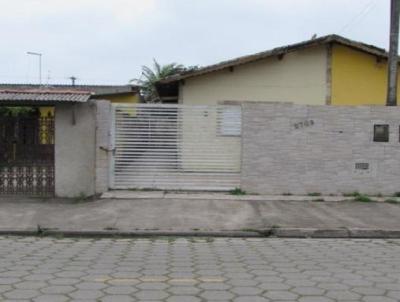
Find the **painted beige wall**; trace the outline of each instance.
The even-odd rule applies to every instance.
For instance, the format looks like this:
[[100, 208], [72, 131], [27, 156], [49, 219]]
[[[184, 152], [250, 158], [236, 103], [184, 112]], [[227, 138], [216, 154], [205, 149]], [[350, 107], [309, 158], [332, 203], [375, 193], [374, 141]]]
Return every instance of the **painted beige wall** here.
[[184, 84], [180, 84], [180, 89], [179, 102], [185, 104], [216, 104], [222, 101], [254, 101], [277, 102], [291, 102], [299, 104], [320, 105], [326, 103], [327, 87], [327, 50], [325, 46], [319, 46], [302, 50], [287, 54], [280, 61], [276, 56], [259, 61], [235, 67], [233, 72], [229, 71], [228, 69], [192, 78], [186, 79]]

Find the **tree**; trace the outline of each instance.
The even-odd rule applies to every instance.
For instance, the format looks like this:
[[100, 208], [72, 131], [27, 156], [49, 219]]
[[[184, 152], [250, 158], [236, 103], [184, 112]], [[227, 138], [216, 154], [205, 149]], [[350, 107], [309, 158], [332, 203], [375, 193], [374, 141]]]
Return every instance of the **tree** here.
[[134, 82], [141, 86], [141, 92], [143, 99], [144, 97], [145, 102], [149, 102], [153, 103], [161, 101], [156, 88], [156, 82], [166, 77], [181, 73], [188, 70], [183, 65], [175, 63], [165, 64], [167, 65], [160, 65], [154, 58], [153, 68], [142, 66], [142, 75], [140, 79], [134, 79], [130, 82]]

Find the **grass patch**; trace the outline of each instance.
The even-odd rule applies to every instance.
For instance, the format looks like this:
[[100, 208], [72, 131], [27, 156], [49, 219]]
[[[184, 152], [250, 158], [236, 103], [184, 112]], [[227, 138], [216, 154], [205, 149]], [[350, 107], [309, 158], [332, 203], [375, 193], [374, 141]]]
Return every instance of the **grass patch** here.
[[385, 200], [386, 203], [395, 204], [400, 204], [400, 202], [397, 200], [393, 198], [390, 198]]
[[400, 192], [396, 192], [395, 194], [394, 192], [394, 197], [400, 197]]
[[359, 192], [355, 191], [356, 192], [344, 193], [343, 192], [343, 196], [348, 197], [357, 197], [361, 195]]
[[247, 191], [243, 191], [240, 187], [239, 189], [238, 187], [230, 191], [230, 194], [233, 195], [240, 196], [248, 194], [245, 192]]
[[324, 202], [326, 201], [322, 198], [317, 198], [319, 199], [314, 199], [311, 201], [316, 202]]
[[366, 203], [375, 201], [373, 200], [369, 197], [365, 195], [360, 194], [356, 196], [355, 195], [354, 201], [362, 202], [366, 202]]
[[310, 192], [312, 193], [308, 193], [308, 196], [321, 196], [321, 193], [315, 192]]

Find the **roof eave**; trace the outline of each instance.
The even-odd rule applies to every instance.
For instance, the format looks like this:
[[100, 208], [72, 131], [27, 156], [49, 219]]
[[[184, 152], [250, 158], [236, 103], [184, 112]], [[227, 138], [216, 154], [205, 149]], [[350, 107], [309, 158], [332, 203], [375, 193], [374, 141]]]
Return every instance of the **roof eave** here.
[[255, 54], [241, 57], [235, 59], [222, 62], [201, 68], [197, 70], [182, 74], [165, 78], [165, 79], [158, 81], [158, 84], [168, 84], [189, 78], [203, 75], [209, 73], [214, 72], [260, 60], [270, 57], [284, 54], [307, 48], [333, 43], [341, 44], [370, 54], [382, 58], [387, 58], [388, 54], [385, 50], [377, 47], [359, 42], [353, 41], [337, 35], [328, 35], [313, 40], [309, 40], [277, 48]]

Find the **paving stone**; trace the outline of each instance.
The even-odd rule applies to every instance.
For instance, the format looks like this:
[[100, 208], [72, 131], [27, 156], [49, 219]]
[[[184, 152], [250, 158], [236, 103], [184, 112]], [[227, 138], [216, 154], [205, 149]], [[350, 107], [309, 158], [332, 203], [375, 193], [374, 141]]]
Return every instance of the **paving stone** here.
[[259, 287], [260, 289], [267, 290], [287, 290], [291, 288], [291, 286], [282, 282], [271, 282], [267, 283], [262, 283], [256, 286]]
[[234, 295], [226, 291], [218, 290], [206, 290], [200, 294], [200, 296], [207, 300], [211, 299], [216, 300], [229, 300], [233, 298], [234, 296]]
[[136, 301], [134, 298], [128, 295], [108, 295], [103, 297], [98, 301], [105, 302], [132, 302]]
[[320, 296], [324, 294], [325, 290], [319, 288], [313, 287], [298, 287], [290, 289], [290, 291], [296, 294], [303, 296]]
[[111, 286], [107, 288], [102, 291], [108, 294], [121, 295], [127, 295], [132, 294], [138, 291], [138, 289], [134, 287], [130, 286]]
[[361, 297], [362, 296], [358, 294], [353, 292], [347, 291], [342, 291], [339, 290], [335, 291], [327, 291], [325, 295], [326, 295], [326, 297], [332, 298], [336, 300], [359, 300]]
[[198, 238], [191, 240], [185, 238], [172, 241], [161, 239], [84, 239], [60, 241], [49, 238], [0, 237], [0, 301], [55, 301], [98, 301], [112, 301], [205, 302], [267, 302], [271, 301], [300, 302], [398, 302], [400, 295], [400, 240], [387, 240], [291, 239], [263, 239], [219, 238], [212, 241]]
[[[359, 294], [366, 295], [380, 296], [384, 295], [386, 291], [385, 289], [370, 287], [355, 287], [351, 289], [351, 291]], [[399, 296], [400, 298], [400, 295]]]
[[[196, 295], [202, 290], [197, 287], [185, 286], [170, 286], [167, 291], [175, 295]], [[230, 287], [228, 286], [227, 286], [228, 288]], [[200, 285], [199, 286], [200, 288]]]
[[13, 299], [30, 299], [39, 296], [40, 294], [39, 292], [35, 290], [31, 290], [15, 289], [16, 290], [12, 290], [5, 293], [4, 294], [5, 297]]
[[12, 285], [16, 288], [23, 289], [39, 289], [47, 286], [48, 285], [44, 282], [40, 281], [25, 281]]
[[102, 289], [106, 287], [107, 287], [107, 285], [103, 283], [99, 282], [82, 282], [73, 286], [79, 289], [86, 289], [90, 290], [95, 289]]
[[232, 301], [237, 302], [269, 302], [270, 300], [264, 297], [250, 296], [244, 296], [236, 298]]
[[335, 302], [335, 300], [322, 296], [312, 296], [308, 297], [301, 297], [299, 300], [298, 298], [298, 302]]
[[258, 295], [262, 293], [263, 291], [262, 289], [254, 287], [236, 287], [230, 290], [230, 291], [235, 294], [241, 296], [247, 296]]
[[164, 299], [170, 295], [168, 293], [164, 291], [154, 290], [140, 290], [134, 294], [135, 297], [142, 300], [160, 300]]
[[388, 291], [386, 294], [387, 297], [392, 298], [399, 299], [400, 295], [400, 290], [398, 291]]
[[144, 290], [162, 290], [168, 287], [168, 284], [160, 282], [143, 282], [143, 283], [136, 285], [136, 288]]
[[42, 295], [38, 297], [33, 299], [34, 302], [64, 302], [69, 301], [69, 298], [67, 296], [63, 295]]
[[76, 291], [71, 293], [68, 295], [75, 299], [96, 299], [101, 297], [104, 295], [101, 291], [97, 290], [78, 290]]
[[362, 300], [362, 301], [367, 302], [397, 302], [400, 300], [396, 300], [399, 298], [397, 296], [397, 299], [393, 298], [378, 296], [364, 296]]
[[265, 294], [264, 292], [264, 296], [272, 300], [294, 300], [298, 298], [298, 295], [290, 292], [288, 291], [280, 291], [273, 290], [269, 291], [268, 290]]
[[170, 302], [200, 302], [201, 300], [201, 299], [194, 296], [171, 296], [165, 301]]

